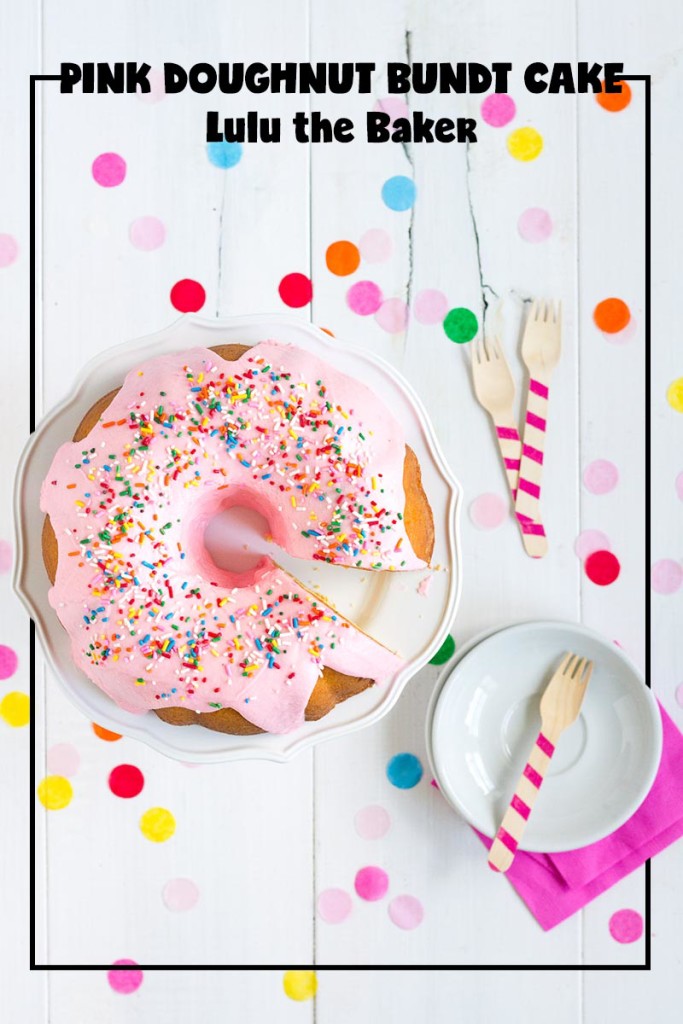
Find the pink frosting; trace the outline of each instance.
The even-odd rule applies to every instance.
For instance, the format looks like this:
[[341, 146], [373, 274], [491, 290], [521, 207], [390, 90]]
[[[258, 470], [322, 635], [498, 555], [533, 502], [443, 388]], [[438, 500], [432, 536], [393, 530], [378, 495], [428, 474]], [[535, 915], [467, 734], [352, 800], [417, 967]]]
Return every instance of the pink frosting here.
[[267, 518], [274, 541], [293, 555], [348, 566], [389, 570], [425, 568], [412, 549], [403, 524], [405, 440], [399, 424], [369, 389], [297, 347], [266, 341], [229, 363], [203, 347], [150, 360], [131, 372], [99, 422], [82, 441], [65, 443], [57, 452], [41, 492], [41, 509], [50, 515], [59, 548], [58, 572], [49, 598], [71, 639], [75, 663], [120, 706], [133, 712], [180, 705], [202, 713], [229, 706], [268, 732], [285, 733], [303, 724], [305, 706], [324, 667], [380, 681], [395, 673], [403, 661], [351, 624], [266, 557], [249, 573], [237, 574], [215, 566], [204, 545], [205, 525], [221, 508], [250, 505]]

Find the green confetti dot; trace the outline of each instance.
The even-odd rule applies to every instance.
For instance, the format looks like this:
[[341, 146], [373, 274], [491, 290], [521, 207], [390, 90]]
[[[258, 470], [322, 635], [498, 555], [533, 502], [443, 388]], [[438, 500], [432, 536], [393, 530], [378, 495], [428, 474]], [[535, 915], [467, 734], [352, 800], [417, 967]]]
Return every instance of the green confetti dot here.
[[429, 664], [436, 665], [441, 665], [445, 663], [451, 658], [455, 651], [456, 647], [454, 638], [450, 635], [448, 635], [444, 642], [434, 656], [430, 659]]
[[456, 307], [448, 312], [443, 322], [443, 329], [448, 338], [452, 341], [459, 344], [465, 343], [470, 341], [476, 336], [478, 329], [478, 320], [474, 313], [470, 310], [464, 307]]

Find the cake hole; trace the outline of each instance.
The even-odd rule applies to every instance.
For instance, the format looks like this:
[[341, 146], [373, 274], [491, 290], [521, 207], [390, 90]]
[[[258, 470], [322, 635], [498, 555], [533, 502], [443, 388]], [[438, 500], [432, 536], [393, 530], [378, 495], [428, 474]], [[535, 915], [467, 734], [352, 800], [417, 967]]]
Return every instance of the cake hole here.
[[245, 506], [236, 505], [229, 508], [220, 510], [207, 523], [204, 534], [204, 545], [207, 553], [215, 566], [224, 571], [237, 575], [251, 572], [257, 568], [272, 547], [269, 541], [270, 529], [267, 519], [256, 510]]

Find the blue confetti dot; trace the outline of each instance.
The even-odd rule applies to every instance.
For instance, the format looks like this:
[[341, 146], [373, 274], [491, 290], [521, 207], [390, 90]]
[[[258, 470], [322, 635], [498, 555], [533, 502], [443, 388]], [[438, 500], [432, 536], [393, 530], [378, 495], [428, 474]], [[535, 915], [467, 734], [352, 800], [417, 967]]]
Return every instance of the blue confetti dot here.
[[414, 181], [408, 177], [399, 175], [388, 179], [384, 184], [382, 188], [382, 198], [386, 206], [395, 211], [404, 211], [410, 209], [415, 202], [417, 190]]
[[209, 160], [215, 166], [225, 170], [234, 167], [241, 160], [243, 148], [241, 143], [235, 142], [220, 141], [207, 143], [206, 149]]
[[423, 767], [418, 757], [410, 753], [400, 753], [391, 758], [387, 765], [386, 773], [391, 784], [400, 789], [410, 789], [417, 785], [423, 776]]

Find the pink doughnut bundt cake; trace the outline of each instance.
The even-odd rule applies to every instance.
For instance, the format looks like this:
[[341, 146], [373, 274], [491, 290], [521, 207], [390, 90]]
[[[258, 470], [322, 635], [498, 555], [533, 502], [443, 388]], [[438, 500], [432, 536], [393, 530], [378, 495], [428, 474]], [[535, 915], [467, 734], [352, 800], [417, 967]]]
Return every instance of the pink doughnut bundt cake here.
[[365, 570], [386, 571], [424, 568], [431, 558], [434, 536], [432, 513], [421, 483], [419, 463], [392, 414], [367, 387], [298, 347], [267, 340], [251, 348], [236, 345], [194, 349], [151, 359], [129, 373], [121, 388], [102, 397], [85, 416], [72, 441], [59, 447], [42, 488], [43, 556], [52, 587], [49, 600], [70, 637], [75, 664], [120, 707], [139, 714], [151, 710], [172, 725], [196, 724], [228, 733], [288, 732], [329, 712], [335, 704], [394, 674], [402, 659], [358, 629], [269, 558], [245, 574], [217, 567], [204, 545], [205, 526], [218, 511], [233, 506], [253, 507], [267, 519], [274, 542], [292, 555]]

